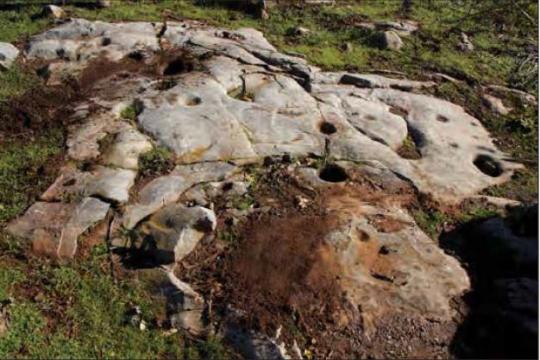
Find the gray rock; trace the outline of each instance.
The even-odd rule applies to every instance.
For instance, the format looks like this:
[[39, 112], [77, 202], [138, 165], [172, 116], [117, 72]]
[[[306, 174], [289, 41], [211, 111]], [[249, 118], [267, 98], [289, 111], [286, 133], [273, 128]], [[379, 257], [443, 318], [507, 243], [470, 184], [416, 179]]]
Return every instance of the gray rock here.
[[461, 33], [460, 38], [461, 36], [461, 40], [458, 44], [459, 51], [460, 50], [464, 52], [470, 52], [474, 51], [475, 48], [473, 44], [465, 33]]
[[374, 74], [362, 74], [340, 73], [320, 73], [315, 76], [314, 81], [315, 83], [319, 82], [328, 84], [337, 83], [354, 85], [361, 88], [391, 88], [406, 91], [410, 91], [433, 87], [437, 84], [431, 81], [415, 81], [403, 79], [396, 79]]
[[157, 178], [146, 185], [138, 194], [138, 200], [136, 203], [126, 206], [123, 223], [126, 228], [131, 229], [143, 219], [166, 205], [176, 202], [184, 192], [196, 184], [212, 181], [218, 181], [223, 180], [238, 170], [235, 166], [221, 162], [211, 162], [191, 165], [178, 166], [171, 174]]
[[417, 22], [413, 21], [405, 20], [400, 22], [386, 21], [381, 21], [374, 24], [376, 29], [381, 30], [388, 30], [395, 31], [398, 35], [403, 36], [408, 36], [417, 31], [419, 26]]
[[65, 257], [70, 258], [75, 255], [77, 248], [77, 243], [78, 237], [94, 224], [104, 219], [110, 205], [94, 198], [85, 198], [78, 204], [71, 204], [38, 202], [31, 206], [23, 216], [9, 224], [8, 231], [15, 236], [23, 238], [31, 241], [33, 249], [36, 253], [44, 254], [55, 257]]
[[162, 289], [167, 297], [167, 309], [171, 326], [179, 330], [186, 331], [195, 336], [199, 336], [206, 332], [206, 328], [203, 319], [205, 308], [204, 300], [201, 295], [194, 291], [190, 285], [179, 280], [171, 270], [167, 274], [167, 283], [166, 287]]
[[[474, 194], [489, 184], [503, 183], [518, 165], [503, 160], [506, 156], [496, 149], [489, 135], [482, 127], [479, 121], [469, 115], [459, 106], [428, 96], [384, 88], [368, 89], [355, 89], [351, 87], [314, 84], [313, 94], [323, 102], [320, 109], [325, 119], [332, 119], [333, 124], [340, 129], [330, 144], [330, 154], [337, 159], [362, 161], [376, 160], [410, 180], [422, 191], [431, 194], [442, 201], [453, 202]], [[373, 102], [379, 101], [389, 106], [388, 111], [394, 116], [398, 112], [407, 124], [407, 132], [412, 136], [421, 155], [421, 159], [411, 160], [403, 158], [390, 149], [403, 133], [390, 142], [385, 139], [392, 139], [387, 135], [377, 136], [376, 124], [369, 128], [364, 128], [366, 123], [357, 121], [351, 115], [366, 113], [367, 108], [353, 104], [362, 102], [357, 99]], [[375, 114], [375, 118], [381, 117]]]
[[502, 115], [507, 115], [511, 110], [512, 109], [506, 107], [503, 103], [501, 99], [488, 94], [484, 94], [483, 96], [482, 94], [482, 99], [485, 105], [492, 111], [497, 114]]
[[111, 7], [111, 1], [109, 0], [97, 0], [96, 3], [98, 7], [105, 8]]
[[375, 37], [378, 48], [399, 51], [403, 46], [403, 42], [396, 31], [390, 30], [389, 31], [379, 32]]
[[92, 178], [88, 182], [84, 190], [85, 193], [89, 195], [97, 195], [110, 200], [121, 203], [129, 201], [129, 189], [133, 186], [136, 175], [135, 171], [124, 169], [115, 169], [99, 166], [98, 166], [92, 174]]
[[292, 29], [292, 33], [297, 36], [304, 36], [310, 33], [312, 31], [304, 27], [298, 26]]
[[[255, 162], [265, 157], [288, 153], [292, 155], [324, 154], [326, 138], [330, 139], [329, 148], [331, 156], [337, 159], [358, 161], [375, 160], [413, 181], [417, 187], [443, 201], [456, 201], [485, 187], [505, 182], [518, 165], [505, 161], [506, 155], [497, 150], [488, 134], [477, 120], [466, 114], [462, 108], [429, 96], [406, 93], [437, 85], [436, 83], [395, 79], [373, 74], [325, 73], [308, 66], [304, 59], [281, 54], [255, 29], [242, 29], [231, 31], [202, 27], [188, 21], [169, 25], [164, 36], [180, 46], [218, 52], [219, 55], [203, 61], [209, 74], [196, 72], [184, 74], [172, 89], [157, 91], [141, 81], [137, 83], [148, 91], [138, 94], [133, 89], [117, 95], [122, 99], [138, 96], [144, 102], [144, 110], [138, 117], [139, 124], [157, 143], [173, 150], [179, 163], [191, 163], [213, 161]], [[91, 58], [96, 51], [93, 44], [108, 35], [117, 47], [99, 47], [99, 51], [111, 52], [111, 57], [140, 46], [151, 49], [158, 26], [142, 23], [112, 24], [75, 20], [32, 38], [32, 47], [48, 41], [72, 41], [82, 52], [82, 59]], [[100, 154], [99, 141], [109, 134], [122, 133], [108, 112], [96, 115], [71, 132], [68, 141], [68, 152], [76, 160], [96, 159]], [[404, 159], [396, 153], [402, 143], [412, 137], [415, 142], [422, 159]], [[161, 206], [145, 204], [146, 208], [138, 207], [139, 215], [128, 211], [128, 216], [136, 222]], [[309, 80], [309, 93], [297, 82], [296, 75]], [[175, 200], [186, 189], [176, 183]], [[139, 38], [134, 42], [120, 35], [127, 32]], [[117, 158], [112, 165], [128, 166]], [[325, 128], [335, 128], [336, 133], [327, 134]], [[114, 106], [103, 99], [96, 99], [100, 103]]]
[[49, 16], [55, 19], [60, 19], [66, 16], [65, 12], [61, 7], [54, 5], [46, 5], [43, 10], [43, 13], [45, 16]]
[[220, 335], [240, 353], [247, 359], [267, 360], [279, 360], [290, 359], [290, 356], [288, 355], [283, 343], [279, 344], [277, 339], [273, 339], [266, 335], [251, 330], [247, 330], [240, 325], [240, 321], [243, 315], [240, 312], [233, 309], [229, 309], [226, 320], [220, 329]]
[[19, 51], [16, 47], [9, 43], [1, 42], [0, 43], [0, 68], [6, 69], [10, 67], [17, 57], [19, 53]]
[[[390, 312], [404, 312], [442, 321], [450, 321], [455, 314], [450, 301], [456, 296], [460, 296], [469, 289], [470, 284], [467, 274], [457, 260], [447, 255], [429, 238], [421, 231], [410, 216], [403, 210], [390, 204], [367, 204], [350, 198], [344, 199], [349, 195], [341, 195], [328, 200], [329, 211], [339, 212], [340, 223], [345, 225], [329, 233], [325, 241], [336, 250], [338, 260], [344, 271], [343, 277], [351, 280], [344, 283], [348, 298], [352, 304], [361, 305], [364, 323], [369, 324], [380, 315]], [[385, 222], [387, 227], [376, 225], [378, 221]]]
[[141, 251], [148, 254], [151, 258], [159, 263], [166, 264], [180, 261], [193, 250], [198, 243], [205, 235], [214, 232], [216, 225], [216, 218], [213, 211], [202, 207], [193, 207], [189, 208], [178, 204], [174, 204], [165, 207], [151, 216], [150, 219], [142, 223], [138, 228], [140, 239], [135, 242], [136, 247]]
[[129, 128], [117, 134], [112, 145], [108, 151], [104, 156], [104, 164], [129, 169], [136, 170], [138, 167], [138, 160], [140, 155], [151, 150], [152, 150], [152, 145], [146, 136], [145, 136], [138, 131], [132, 128]]

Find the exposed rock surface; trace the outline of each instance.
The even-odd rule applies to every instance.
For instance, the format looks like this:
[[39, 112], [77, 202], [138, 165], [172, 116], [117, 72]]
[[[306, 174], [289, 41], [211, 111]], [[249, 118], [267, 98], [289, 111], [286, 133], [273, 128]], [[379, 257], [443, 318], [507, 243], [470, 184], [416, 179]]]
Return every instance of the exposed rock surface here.
[[[321, 207], [332, 220], [324, 230], [323, 245], [339, 270], [331, 286], [339, 286], [340, 300], [354, 309], [352, 318], [332, 319], [331, 323], [362, 328], [360, 339], [371, 347], [393, 338], [382, 348], [365, 354], [388, 357], [398, 352], [402, 357], [443, 356], [455, 325], [456, 310], [450, 304], [470, 287], [469, 278], [456, 259], [448, 256], [420, 230], [401, 202], [396, 200], [414, 190], [441, 202], [454, 203], [509, 179], [519, 164], [508, 161], [479, 121], [461, 107], [421, 92], [437, 83], [390, 78], [378, 75], [320, 71], [300, 57], [280, 53], [255, 29], [223, 30], [193, 22], [171, 23], [108, 23], [74, 19], [31, 38], [24, 54], [30, 59], [49, 62], [49, 81], [58, 81], [63, 73], [94, 79], [87, 98], [76, 104], [66, 146], [70, 163], [61, 170], [58, 178], [24, 215], [10, 223], [9, 232], [31, 241], [35, 250], [59, 257], [74, 257], [79, 237], [90, 227], [105, 218], [111, 207], [115, 215], [109, 231], [116, 239], [131, 234], [126, 249], [161, 264], [177, 264], [211, 241], [211, 235], [227, 213], [231, 218], [280, 213], [274, 198], [261, 205], [250, 197], [262, 175], [249, 165], [264, 163], [271, 167], [276, 158], [291, 165], [287, 171], [307, 193], [291, 195], [298, 212], [310, 210], [314, 203], [309, 193], [330, 192]], [[200, 317], [210, 308], [191, 286], [170, 278], [182, 295], [170, 319], [174, 327], [199, 334], [208, 330]], [[242, 333], [241, 346], [250, 345], [254, 355], [287, 354], [277, 339], [242, 328], [232, 331], [232, 335]], [[169, 170], [146, 176], [138, 161], [140, 155], [156, 146], [167, 147], [172, 153]], [[398, 49], [402, 44], [397, 31], [414, 32], [414, 23], [384, 24], [389, 46]], [[362, 183], [350, 175], [358, 172], [373, 186], [365, 196], [350, 196], [349, 189]], [[267, 243], [256, 249], [256, 265], [279, 248], [277, 243]], [[399, 149], [412, 143], [420, 157], [416, 159], [403, 158]], [[403, 348], [408, 338], [429, 350], [417, 352]], [[441, 345], [429, 346], [429, 334], [445, 334]], [[298, 221], [302, 228], [294, 229], [294, 238], [308, 227], [319, 228], [323, 225]], [[319, 254], [319, 248], [310, 249], [309, 259]], [[305, 276], [305, 267], [294, 272]], [[300, 165], [295, 159], [311, 159]], [[220, 265], [220, 257], [208, 261]], [[281, 230], [270, 228], [272, 236]], [[420, 335], [415, 329], [429, 329]]]
[[3, 42], [0, 42], [0, 69], [6, 69], [10, 67], [19, 54], [19, 50], [14, 46], [11, 44]]
[[507, 115], [511, 110], [504, 105], [501, 99], [498, 98], [488, 94], [483, 94], [482, 99], [487, 106], [495, 113], [501, 115]]
[[56, 19], [60, 19], [66, 16], [65, 12], [61, 7], [54, 5], [46, 5], [43, 10], [43, 14], [47, 16], [49, 16]]
[[88, 197], [83, 199], [79, 204], [72, 204], [38, 202], [31, 206], [23, 217], [11, 223], [8, 228], [11, 233], [15, 235], [32, 241], [32, 247], [36, 252], [59, 257], [72, 257], [76, 254], [78, 237], [94, 224], [104, 219], [110, 205], [94, 198]]
[[[193, 163], [203, 161], [255, 161], [266, 156], [287, 153], [295, 155], [323, 154], [326, 139], [330, 139], [330, 157], [353, 160], [379, 160], [388, 167], [413, 181], [422, 191], [446, 200], [461, 198], [508, 179], [516, 165], [502, 160], [505, 156], [496, 149], [491, 139], [478, 120], [467, 114], [461, 107], [429, 96], [402, 91], [417, 89], [416, 83], [370, 75], [321, 73], [306, 64], [305, 60], [281, 54], [255, 30], [243, 29], [231, 32], [209, 28], [193, 27], [187, 24], [169, 24], [163, 37], [171, 46], [189, 49], [198, 53], [215, 53], [219, 55], [204, 63], [209, 73], [197, 72], [179, 74], [176, 85], [164, 91], [157, 91], [151, 88], [136, 95], [145, 106], [137, 119], [139, 125], [159, 143], [172, 149], [179, 163]], [[160, 26], [145, 23], [112, 24], [75, 20], [31, 39], [28, 51], [28, 57], [71, 59], [77, 54], [78, 61], [64, 61], [85, 66], [90, 59], [102, 56], [116, 60], [135, 50], [156, 51], [158, 46], [156, 34]], [[76, 159], [92, 158], [99, 154], [98, 141], [110, 131], [112, 114], [104, 113], [87, 121], [84, 129], [74, 133], [69, 142], [70, 152]], [[401, 159], [393, 150], [410, 134], [423, 157], [418, 160]], [[277, 66], [308, 81], [311, 93], [288, 74], [267, 70], [269, 66]], [[323, 134], [320, 127], [323, 122], [329, 122], [337, 129], [335, 134]], [[75, 151], [76, 145], [94, 143], [93, 149]], [[397, 126], [390, 128], [386, 122], [395, 120]], [[487, 162], [494, 170], [485, 170]]]
[[173, 263], [181, 260], [192, 251], [205, 234], [212, 233], [216, 227], [216, 218], [214, 212], [206, 208], [197, 206], [188, 208], [182, 205], [174, 204], [166, 207], [155, 213], [146, 221], [142, 223], [139, 232], [140, 239], [134, 243], [138, 250], [146, 253], [154, 260], [158, 263]]
[[463, 51], [464, 52], [470, 52], [474, 51], [475, 48], [473, 44], [466, 33], [461, 33], [460, 37], [461, 39], [458, 45], [459, 50]]
[[384, 49], [395, 50], [400, 50], [403, 46], [403, 42], [397, 32], [393, 30], [388, 30], [383, 32], [377, 33], [376, 38], [377, 44], [380, 48]]

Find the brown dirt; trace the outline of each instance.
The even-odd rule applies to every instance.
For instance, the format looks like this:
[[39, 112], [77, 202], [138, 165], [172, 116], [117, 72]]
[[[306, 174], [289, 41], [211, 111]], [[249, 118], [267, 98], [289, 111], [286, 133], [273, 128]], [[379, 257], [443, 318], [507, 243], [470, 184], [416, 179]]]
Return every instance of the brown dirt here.
[[[228, 321], [229, 309], [234, 309], [246, 315], [240, 320], [241, 327], [258, 331], [272, 337], [276, 334], [278, 327], [282, 327], [282, 339], [290, 346], [295, 339], [302, 348], [312, 347], [317, 354], [325, 357], [335, 346], [339, 352], [354, 351], [355, 330], [351, 328], [353, 313], [344, 298], [340, 285], [341, 270], [335, 259], [333, 250], [322, 242], [325, 236], [340, 224], [335, 216], [326, 212], [318, 194], [308, 192], [298, 187], [281, 167], [267, 176], [262, 176], [253, 193], [256, 209], [253, 213], [237, 225], [227, 225], [229, 216], [223, 206], [217, 201], [218, 220], [218, 233], [227, 235], [227, 239], [218, 239], [201, 243], [182, 263], [178, 271], [179, 276], [194, 286], [204, 297], [213, 303], [209, 321]], [[300, 196], [309, 199], [308, 207], [299, 208], [294, 198]], [[317, 339], [317, 344], [311, 344], [312, 339]]]
[[[89, 97], [94, 90], [94, 85], [104, 79], [114, 76], [121, 78], [139, 74], [160, 78], [166, 82], [167, 78], [163, 73], [171, 63], [175, 63], [177, 72], [191, 71], [197, 67], [197, 59], [187, 52], [172, 49], [157, 56], [151, 61], [146, 61], [143, 55], [131, 54], [119, 62], [112, 62], [104, 58], [99, 58], [91, 62], [78, 77], [65, 79], [61, 85], [47, 86], [38, 79], [38, 84], [23, 94], [0, 104], [0, 132], [5, 136], [13, 136], [28, 135], [53, 126], [64, 126], [68, 124], [70, 116], [73, 112], [73, 106], [76, 102]], [[27, 72], [36, 72], [49, 64], [42, 61], [25, 64]]]
[[[178, 276], [195, 287], [212, 305], [208, 320], [212, 322], [229, 321], [230, 308], [244, 315], [240, 320], [233, 318], [243, 329], [252, 329], [273, 337], [280, 326], [283, 341], [290, 347], [295, 339], [301, 348], [311, 350], [316, 357], [340, 358], [365, 355], [362, 343], [370, 341], [364, 338], [360, 313], [347, 302], [341, 284], [343, 271], [336, 260], [333, 250], [322, 241], [329, 232], [341, 225], [338, 211], [328, 211], [327, 208], [338, 209], [350, 202], [358, 203], [358, 199], [374, 203], [390, 201], [401, 203], [409, 203], [413, 195], [412, 189], [400, 187], [405, 183], [393, 184], [375, 182], [360, 172], [348, 174], [354, 182], [341, 183], [320, 191], [309, 191], [300, 187], [281, 165], [272, 165], [271, 169], [259, 175], [251, 193], [255, 208], [254, 212], [236, 225], [227, 220], [231, 216], [224, 204], [217, 200], [215, 208], [218, 215], [218, 239], [206, 239], [179, 265]], [[380, 255], [380, 245], [371, 249], [358, 249], [361, 255], [366, 255], [372, 263], [373, 272], [394, 279], [400, 276], [390, 271], [392, 254]], [[390, 219], [381, 225], [394, 232], [399, 225]], [[299, 196], [307, 200], [307, 206], [300, 207], [295, 199]], [[376, 244], [374, 240], [365, 245]]]
[[242, 239], [226, 260], [223, 268], [232, 281], [226, 283], [224, 289], [227, 294], [224, 299], [227, 303], [246, 312], [248, 316], [247, 323], [253, 328], [269, 333], [275, 333], [279, 324], [288, 323], [290, 316], [297, 316], [295, 325], [305, 329], [311, 327], [309, 323], [316, 318], [324, 317], [325, 322], [332, 322], [340, 304], [339, 297], [340, 292], [336, 277], [339, 273], [333, 260], [331, 250], [322, 244], [325, 235], [334, 226], [333, 219], [323, 216], [296, 216], [287, 213], [285, 218], [274, 218], [270, 216], [260, 218], [251, 218], [242, 230]]
[[398, 232], [404, 228], [408, 224], [401, 220], [393, 218], [388, 216], [380, 215], [375, 215], [373, 216], [368, 216], [368, 220], [370, 224], [374, 226], [379, 232], [388, 233]]

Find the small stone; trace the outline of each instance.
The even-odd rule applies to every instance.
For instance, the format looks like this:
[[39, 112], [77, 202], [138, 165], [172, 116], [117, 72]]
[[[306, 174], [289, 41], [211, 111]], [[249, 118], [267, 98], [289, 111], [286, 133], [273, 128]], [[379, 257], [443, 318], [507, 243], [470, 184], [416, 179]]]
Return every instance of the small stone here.
[[298, 26], [294, 28], [292, 32], [293, 32], [294, 35], [299, 36], [303, 36], [308, 34], [312, 31], [304, 27]]
[[19, 50], [13, 45], [9, 43], [1, 42], [0, 43], [0, 68], [4, 68], [5, 69], [9, 68], [17, 57], [19, 53]]
[[475, 50], [474, 46], [467, 35], [468, 34], [462, 33], [461, 34], [461, 41], [458, 45], [459, 50], [463, 51], [464, 52], [471, 52]]
[[111, 7], [111, 1], [109, 0], [97, 0], [96, 3], [97, 7], [103, 8], [107, 8]]
[[301, 209], [305, 209], [308, 205], [309, 203], [309, 199], [306, 198], [301, 196], [296, 196], [295, 199], [295, 203], [297, 207]]
[[342, 50], [346, 52], [352, 52], [353, 50], [353, 45], [349, 42], [345, 42], [347, 43], [344, 43], [341, 47]]
[[383, 49], [394, 50], [400, 50], [403, 46], [403, 42], [400, 37], [396, 31], [390, 30], [391, 31], [386, 31], [378, 33], [376, 37], [377, 44], [379, 48]]
[[485, 94], [481, 97], [485, 105], [490, 108], [491, 111], [500, 115], [507, 115], [511, 110], [512, 109], [506, 107], [503, 103], [501, 99], [493, 96], [491, 95]]
[[60, 7], [55, 5], [48, 5], [43, 8], [43, 15], [45, 16], [49, 16], [55, 19], [57, 19], [64, 18], [66, 15], [65, 11]]
[[147, 251], [152, 258], [157, 262], [163, 264], [171, 263], [179, 261], [190, 253], [204, 236], [214, 231], [217, 223], [216, 216], [212, 210], [198, 206], [188, 208], [180, 204], [172, 204], [155, 213], [148, 221], [142, 223], [139, 228], [139, 238], [134, 244], [142, 251]]

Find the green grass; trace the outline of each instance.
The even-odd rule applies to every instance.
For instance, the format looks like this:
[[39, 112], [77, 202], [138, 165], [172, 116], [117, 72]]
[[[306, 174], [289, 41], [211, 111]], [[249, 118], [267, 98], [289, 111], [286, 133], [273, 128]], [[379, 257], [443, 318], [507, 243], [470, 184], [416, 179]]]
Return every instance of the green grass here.
[[21, 68], [19, 65], [15, 64], [10, 68], [6, 71], [0, 71], [0, 102], [5, 101], [11, 98], [22, 94], [28, 89], [37, 83], [38, 81], [37, 77]]
[[[0, 337], [0, 358], [26, 357], [31, 358], [175, 358], [224, 359], [227, 354], [219, 340], [212, 338], [196, 343], [191, 343], [180, 333], [165, 336], [165, 330], [154, 325], [156, 316], [164, 311], [163, 300], [158, 293], [151, 292], [145, 284], [130, 277], [114, 280], [110, 274], [106, 246], [94, 247], [90, 258], [65, 265], [57, 264], [40, 259], [29, 259], [31, 263], [10, 261], [0, 266], [0, 302], [11, 298], [13, 303], [7, 306], [10, 320], [8, 332]], [[141, 308], [143, 318], [148, 325], [147, 330], [142, 331], [128, 322], [125, 314], [135, 305]]]
[[21, 40], [38, 32], [43, 30], [48, 24], [49, 20], [45, 18], [35, 18], [41, 11], [41, 6], [25, 6], [23, 11], [16, 10], [4, 11], [0, 11], [0, 41], [5, 42], [13, 42]]
[[5, 140], [0, 147], [0, 225], [6, 221], [21, 213], [28, 206], [35, 201], [35, 197], [45, 190], [52, 182], [54, 174], [47, 173], [45, 167], [48, 161], [58, 156], [62, 153], [64, 137], [62, 132], [57, 129], [52, 129], [36, 135], [33, 141], [14, 139]]
[[136, 120], [137, 114], [137, 112], [135, 106], [131, 105], [123, 109], [120, 114], [121, 118], [128, 120]]
[[[438, 1], [416, 1], [409, 18], [420, 22], [421, 28], [417, 34], [403, 39], [406, 46], [399, 52], [376, 49], [372, 43], [373, 32], [356, 28], [351, 24], [360, 21], [394, 20], [401, 16], [400, 1], [358, 1], [333, 7], [287, 8], [272, 9], [268, 20], [261, 21], [247, 14], [220, 6], [196, 6], [194, 0], [153, 2], [147, 1], [117, 2], [109, 9], [89, 9], [66, 6], [71, 16], [104, 21], [139, 20], [161, 22], [165, 9], [177, 17], [206, 21], [213, 25], [231, 28], [252, 27], [259, 29], [280, 50], [302, 54], [311, 63], [327, 70], [351, 69], [356, 71], [389, 70], [403, 71], [410, 78], [421, 78], [427, 72], [440, 72], [467, 80], [463, 85], [441, 84], [433, 94], [459, 104], [478, 117], [513, 158], [533, 160], [537, 157], [538, 118], [535, 107], [524, 107], [515, 99], [507, 98], [515, 110], [507, 116], [494, 116], [482, 107], [478, 84], [496, 84], [519, 88], [535, 94], [538, 88], [537, 79], [531, 80], [527, 67], [521, 67], [528, 46], [537, 46], [537, 25], [527, 23], [518, 7], [537, 19], [538, 5], [532, 1], [516, 0], [517, 8], [508, 0], [458, 3]], [[90, 258], [62, 264], [22, 256], [20, 242], [5, 235], [0, 228], [0, 302], [12, 297], [13, 303], [8, 308], [11, 321], [8, 333], [0, 337], [0, 358], [25, 357], [66, 357], [149, 358], [222, 359], [228, 354], [216, 338], [193, 343], [179, 334], [164, 336], [162, 329], [152, 326], [144, 332], [126, 323], [123, 315], [134, 305], [140, 306], [149, 325], [164, 312], [163, 302], [149, 288], [147, 282], [130, 275], [115, 282], [109, 272], [108, 256], [103, 245], [96, 247]], [[24, 211], [53, 180], [53, 173], [43, 172], [43, 166], [63, 153], [64, 136], [61, 131], [52, 129], [25, 140], [4, 138], [0, 146], [0, 227]], [[52, 26], [51, 20], [38, 17], [40, 6], [25, 6], [18, 9], [0, 12], [0, 41], [17, 42]], [[437, 237], [446, 223], [457, 224], [494, 215], [492, 210], [473, 206], [451, 215], [435, 209], [413, 211], [415, 221], [433, 238]], [[507, 184], [487, 189], [486, 194], [529, 200], [536, 199], [538, 183], [534, 162]], [[20, 64], [0, 73], [0, 102], [17, 96], [38, 83], [37, 77]], [[139, 158], [142, 176], [152, 176], [169, 171], [174, 167], [173, 154], [165, 148], [158, 147]], [[476, 50], [469, 54], [456, 50], [461, 30], [470, 34]], [[252, 190], [261, 182], [259, 169], [255, 166], [246, 173]], [[253, 205], [253, 199], [248, 196], [233, 200], [237, 208], [247, 209]], [[136, 120], [137, 108], [131, 105], [122, 112], [123, 119]], [[294, 36], [290, 30], [300, 25], [312, 30], [307, 36]], [[495, 29], [495, 18], [507, 27], [502, 38]], [[225, 232], [219, 235], [222, 240], [232, 242], [236, 240], [234, 232]], [[485, 11], [495, 4], [494, 14]], [[344, 52], [347, 42], [353, 48]], [[487, 15], [475, 15], [483, 10]]]
[[486, 218], [497, 215], [497, 211], [476, 205], [469, 206], [465, 206], [459, 211], [451, 214], [445, 213], [436, 209], [416, 209], [411, 212], [414, 219], [418, 226], [428, 235], [433, 239], [437, 239], [440, 234], [447, 225], [454, 226], [467, 223], [473, 220]]
[[168, 148], [157, 146], [150, 151], [141, 155], [139, 159], [139, 171], [142, 176], [152, 176], [166, 173], [170, 171], [174, 168], [174, 157], [172, 152]]

